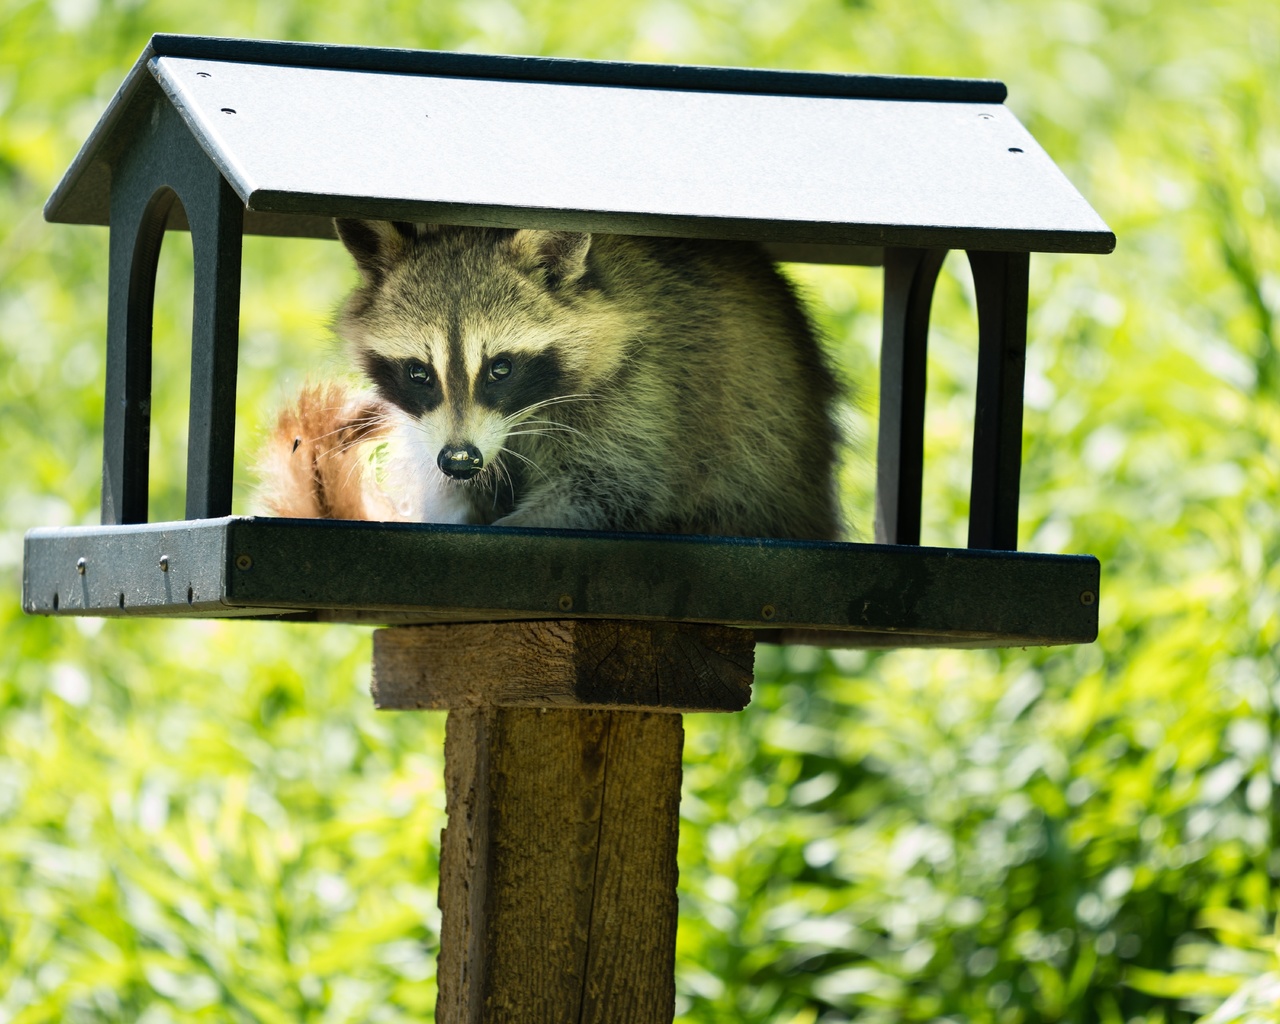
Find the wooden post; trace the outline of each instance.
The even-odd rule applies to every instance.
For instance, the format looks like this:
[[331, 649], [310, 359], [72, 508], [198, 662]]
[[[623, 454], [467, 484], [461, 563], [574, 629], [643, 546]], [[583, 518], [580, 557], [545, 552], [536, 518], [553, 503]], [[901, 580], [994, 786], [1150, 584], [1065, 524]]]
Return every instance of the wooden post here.
[[686, 624], [571, 620], [552, 622], [399, 627], [375, 632], [373, 697], [380, 708], [448, 708], [445, 752], [448, 824], [442, 836], [439, 904], [443, 915], [436, 1018], [439, 1024], [669, 1024], [673, 1017], [678, 825], [683, 731], [680, 710], [736, 711], [749, 702], [754, 639], [750, 631]]

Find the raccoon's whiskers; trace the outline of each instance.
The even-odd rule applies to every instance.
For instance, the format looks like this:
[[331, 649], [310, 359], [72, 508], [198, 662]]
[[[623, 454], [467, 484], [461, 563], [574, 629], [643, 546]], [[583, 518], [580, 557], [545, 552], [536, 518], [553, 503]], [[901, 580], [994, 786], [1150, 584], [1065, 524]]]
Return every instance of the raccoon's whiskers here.
[[[358, 441], [346, 441], [333, 446], [323, 451], [316, 453], [313, 458], [315, 462], [335, 456], [339, 456], [344, 455], [361, 443]], [[358, 462], [353, 464], [358, 465]]]
[[570, 425], [553, 420], [537, 418], [520, 420], [511, 426], [518, 427], [532, 426], [565, 431], [566, 432], [581, 434], [582, 431]]
[[550, 436], [556, 433], [562, 433], [586, 437], [581, 431], [570, 428], [562, 428], [553, 426], [530, 430], [513, 430], [508, 432], [507, 437], [532, 436]]
[[[368, 433], [357, 433], [357, 436], [342, 439], [327, 449], [316, 453], [317, 459], [336, 453], [340, 453], [364, 443], [374, 442], [378, 439]], [[302, 439], [310, 444], [331, 436], [362, 430], [363, 424], [354, 424], [311, 438]]]
[[361, 476], [361, 464], [358, 462], [354, 462], [347, 467], [343, 482], [344, 486], [349, 485], [356, 479]]
[[587, 393], [557, 396], [533, 403], [505, 417], [504, 420], [508, 422], [519, 422], [533, 412], [553, 405], [576, 401], [595, 400], [595, 396]]
[[514, 492], [514, 486], [509, 473], [499, 457], [490, 463], [490, 475], [498, 477], [492, 488], [492, 509], [497, 512], [500, 488], [504, 484]]
[[525, 463], [541, 475], [545, 477], [546, 473], [531, 459], [521, 454], [510, 448], [504, 446], [500, 448], [500, 452], [511, 455]]
[[[366, 417], [359, 419], [351, 420], [336, 428], [314, 436], [300, 438], [309, 444], [318, 442], [331, 437], [354, 431], [359, 435], [351, 440], [342, 442], [334, 447], [318, 454], [323, 456], [366, 440], [373, 439], [368, 435], [381, 424], [387, 422], [381, 417]], [[338, 410], [325, 410], [330, 413]]]
[[309, 443], [317, 442], [336, 435], [339, 435], [359, 424], [344, 424], [344, 425], [329, 431], [310, 437], [302, 438]]

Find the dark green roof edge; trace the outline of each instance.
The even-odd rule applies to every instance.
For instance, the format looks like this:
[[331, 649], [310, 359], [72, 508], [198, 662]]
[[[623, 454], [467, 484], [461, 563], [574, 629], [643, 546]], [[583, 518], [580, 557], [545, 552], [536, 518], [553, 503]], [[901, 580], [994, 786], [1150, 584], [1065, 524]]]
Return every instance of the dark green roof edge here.
[[154, 55], [240, 62], [395, 73], [442, 75], [545, 82], [832, 97], [994, 103], [1003, 103], [1008, 93], [1004, 83], [993, 80], [855, 74], [605, 61], [547, 57], [497, 55], [165, 34], [154, 35], [149, 46]]

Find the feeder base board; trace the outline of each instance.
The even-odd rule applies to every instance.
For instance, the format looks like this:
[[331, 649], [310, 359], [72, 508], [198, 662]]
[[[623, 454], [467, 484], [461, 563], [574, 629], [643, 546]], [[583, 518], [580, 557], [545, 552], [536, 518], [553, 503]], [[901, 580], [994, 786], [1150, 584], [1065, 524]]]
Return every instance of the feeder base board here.
[[712, 623], [754, 629], [759, 640], [851, 647], [975, 647], [1038, 646], [1091, 642], [1097, 637], [1100, 564], [1091, 556], [865, 544], [251, 517], [134, 525], [31, 530], [25, 542], [23, 607], [32, 614], [222, 618], [276, 618], [394, 624], [588, 618]]

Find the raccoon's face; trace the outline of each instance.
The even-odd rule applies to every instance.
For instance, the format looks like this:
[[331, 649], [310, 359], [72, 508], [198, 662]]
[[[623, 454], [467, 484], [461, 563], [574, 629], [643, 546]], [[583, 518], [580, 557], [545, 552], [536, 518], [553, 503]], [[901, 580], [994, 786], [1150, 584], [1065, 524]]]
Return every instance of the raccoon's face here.
[[339, 220], [336, 227], [365, 278], [339, 315], [338, 330], [355, 346], [357, 357], [381, 394], [411, 417], [442, 473], [456, 480], [469, 480], [496, 464], [509, 442], [525, 433], [548, 430], [558, 405], [577, 400], [594, 383], [612, 371], [618, 355], [596, 340], [617, 335], [616, 311], [592, 283], [588, 269], [589, 235], [556, 232], [427, 227], [388, 223]]

